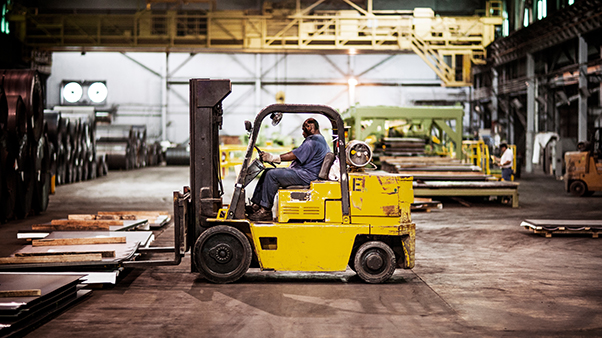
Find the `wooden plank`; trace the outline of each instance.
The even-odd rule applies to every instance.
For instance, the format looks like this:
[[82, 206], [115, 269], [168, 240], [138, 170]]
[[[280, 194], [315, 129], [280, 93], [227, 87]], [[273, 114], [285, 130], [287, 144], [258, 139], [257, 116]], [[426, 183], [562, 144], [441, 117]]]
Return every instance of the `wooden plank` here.
[[39, 289], [26, 289], [22, 290], [0, 290], [0, 298], [19, 297], [34, 297], [41, 296], [41, 290]]
[[88, 251], [68, 251], [46, 252], [29, 252], [15, 253], [15, 257], [22, 257], [43, 256], [66, 255], [72, 255], [95, 254], [101, 254], [103, 258], [110, 258], [115, 257], [115, 250], [93, 250]]
[[99, 220], [122, 220], [125, 218], [122, 218], [116, 215], [96, 215], [96, 219]]
[[105, 225], [61, 225], [41, 224], [32, 225], [32, 230], [56, 231], [66, 231], [73, 230], [78, 231], [82, 230], [95, 231], [109, 231], [111, 226], [107, 224]]
[[81, 225], [85, 226], [94, 225], [122, 225], [124, 224], [122, 220], [75, 220], [63, 219], [59, 219], [57, 220], [53, 220], [51, 221], [51, 225]]
[[68, 216], [68, 220], [94, 220], [96, 219], [96, 215], [90, 214], [69, 214]]
[[51, 246], [74, 245], [79, 245], [102, 244], [109, 244], [126, 243], [126, 237], [100, 237], [98, 238], [68, 238], [46, 239], [38, 239], [32, 241], [32, 246], [36, 247], [45, 246]]
[[0, 265], [13, 264], [20, 264], [43, 263], [58, 263], [77, 262], [100, 261], [102, 260], [102, 256], [100, 253], [90, 254], [87, 253], [83, 254], [77, 254], [55, 255], [34, 256], [22, 257], [0, 257]]
[[99, 210], [98, 215], [116, 215], [120, 216], [127, 215], [132, 215], [140, 217], [141, 216], [155, 216], [155, 217], [163, 215], [169, 215], [169, 212], [165, 211], [100, 211]]

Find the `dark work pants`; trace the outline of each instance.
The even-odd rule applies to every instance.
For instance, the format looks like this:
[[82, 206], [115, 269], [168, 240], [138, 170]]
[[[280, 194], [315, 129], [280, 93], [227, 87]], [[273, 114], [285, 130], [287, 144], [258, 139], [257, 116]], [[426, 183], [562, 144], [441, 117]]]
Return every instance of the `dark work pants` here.
[[512, 168], [502, 168], [502, 179], [505, 181], [511, 181], [511, 176], [513, 172]]
[[251, 201], [267, 209], [271, 209], [273, 205], [275, 197], [279, 187], [286, 187], [296, 185], [307, 185], [304, 181], [300, 179], [296, 172], [294, 170], [286, 168], [275, 168], [271, 169], [266, 169], [259, 180], [254, 191]]

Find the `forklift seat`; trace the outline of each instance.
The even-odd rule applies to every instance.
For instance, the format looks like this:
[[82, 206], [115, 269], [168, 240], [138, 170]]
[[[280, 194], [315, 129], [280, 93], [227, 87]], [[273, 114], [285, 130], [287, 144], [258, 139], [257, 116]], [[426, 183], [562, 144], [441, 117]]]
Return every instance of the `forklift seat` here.
[[[321, 167], [320, 171], [318, 175], [318, 180], [328, 180], [328, 176], [332, 165], [333, 164], [335, 159], [335, 155], [331, 152], [328, 152], [325, 156], [324, 160]], [[283, 187], [285, 189], [308, 189], [311, 187], [308, 185], [295, 185], [291, 186]]]

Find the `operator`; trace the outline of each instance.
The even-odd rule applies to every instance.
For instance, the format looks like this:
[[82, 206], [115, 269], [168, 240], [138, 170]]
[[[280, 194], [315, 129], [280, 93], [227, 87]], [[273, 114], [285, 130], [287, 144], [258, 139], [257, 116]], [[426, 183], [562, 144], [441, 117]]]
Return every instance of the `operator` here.
[[275, 155], [265, 152], [260, 153], [261, 160], [265, 162], [278, 163], [282, 161], [292, 161], [291, 165], [287, 168], [280, 168], [266, 169], [258, 182], [251, 200], [253, 204], [247, 207], [247, 211], [249, 214], [249, 219], [255, 221], [272, 221], [272, 208], [275, 196], [279, 187], [286, 187], [296, 185], [309, 185], [311, 181], [316, 180], [320, 171], [324, 159], [326, 155], [330, 150], [323, 136], [321, 135], [318, 122], [313, 118], [308, 118], [302, 125], [303, 136], [305, 139], [299, 147], [289, 152], [279, 155]]
[[501, 158], [493, 156], [495, 160], [501, 168], [502, 172], [502, 179], [505, 181], [510, 181], [513, 173], [512, 169], [514, 156], [512, 150], [507, 147], [509, 146], [505, 143], [500, 143], [500, 150], [502, 154]]

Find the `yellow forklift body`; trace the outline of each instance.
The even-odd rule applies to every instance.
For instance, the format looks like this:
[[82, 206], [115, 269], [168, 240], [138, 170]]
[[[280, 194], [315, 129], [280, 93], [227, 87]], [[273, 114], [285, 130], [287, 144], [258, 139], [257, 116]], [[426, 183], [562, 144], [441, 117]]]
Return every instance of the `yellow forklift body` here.
[[[352, 223], [365, 223], [371, 220], [362, 217], [377, 217], [380, 222], [397, 224], [411, 222], [410, 209], [413, 198], [412, 177], [407, 177], [385, 173], [372, 173], [358, 172], [349, 174], [349, 185]], [[327, 222], [342, 221], [340, 202], [341, 195], [339, 182], [331, 181], [315, 181], [310, 184], [310, 189], [280, 189], [278, 193], [278, 221], [284, 223], [294, 220], [323, 220]]]
[[588, 152], [567, 152], [565, 155], [565, 161], [567, 169], [564, 179], [565, 183], [565, 190], [569, 192], [569, 186], [572, 181], [579, 180], [583, 181], [586, 185], [589, 191], [602, 191], [602, 163], [598, 163], [592, 155]]
[[412, 268], [414, 264], [414, 250], [415, 226], [410, 219], [410, 206], [413, 201], [412, 178], [384, 173], [372, 173], [358, 172], [349, 174], [351, 213], [350, 222], [343, 222], [341, 202], [340, 182], [328, 181], [313, 181], [309, 189], [283, 189], [279, 190], [278, 221], [274, 223], [268, 222], [250, 223], [251, 236], [261, 268], [265, 270], [288, 271], [344, 271], [349, 261], [355, 240], [358, 235], [402, 236], [405, 240], [395, 237], [400, 243], [403, 250], [405, 268]]
[[356, 234], [369, 234], [369, 225], [332, 223], [330, 224], [321, 222], [317, 223], [307, 222], [305, 223], [254, 223], [251, 227], [251, 231], [255, 248], [260, 265], [263, 270], [288, 271], [344, 271], [347, 266]]

